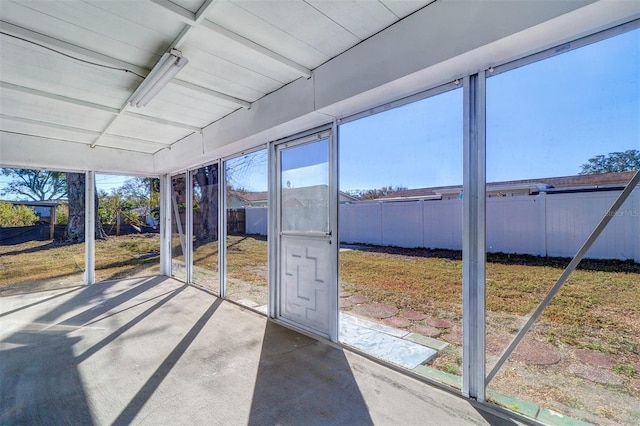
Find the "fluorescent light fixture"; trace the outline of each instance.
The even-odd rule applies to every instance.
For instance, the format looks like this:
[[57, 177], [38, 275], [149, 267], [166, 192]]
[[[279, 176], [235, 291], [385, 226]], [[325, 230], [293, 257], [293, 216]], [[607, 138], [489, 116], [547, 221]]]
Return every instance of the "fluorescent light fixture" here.
[[172, 49], [165, 53], [147, 76], [138, 87], [128, 100], [128, 102], [131, 106], [142, 107], [146, 106], [166, 85], [188, 62], [186, 58], [182, 56], [181, 52], [176, 49]]

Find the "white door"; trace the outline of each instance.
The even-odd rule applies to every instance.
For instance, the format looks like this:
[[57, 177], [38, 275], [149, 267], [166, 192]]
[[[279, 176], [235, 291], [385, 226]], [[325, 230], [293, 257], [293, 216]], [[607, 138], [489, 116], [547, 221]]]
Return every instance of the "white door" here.
[[276, 147], [277, 160], [277, 202], [278, 244], [276, 314], [279, 319], [319, 335], [335, 340], [337, 336], [337, 249], [333, 231], [337, 208], [331, 163], [332, 153], [331, 133], [327, 132], [281, 144]]

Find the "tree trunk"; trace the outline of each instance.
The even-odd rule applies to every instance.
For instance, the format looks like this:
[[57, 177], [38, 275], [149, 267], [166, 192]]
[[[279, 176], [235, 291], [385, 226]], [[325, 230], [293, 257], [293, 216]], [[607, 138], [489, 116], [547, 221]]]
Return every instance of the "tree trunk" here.
[[[194, 233], [197, 241], [205, 242], [216, 241], [218, 238], [218, 165], [211, 165], [200, 168], [194, 175], [195, 182], [198, 185], [200, 194], [199, 205], [199, 209], [193, 213], [199, 217], [199, 221], [194, 220]], [[199, 224], [196, 230], [195, 224]], [[194, 197], [196, 197], [195, 190]]]
[[[85, 173], [67, 173], [68, 199], [68, 222], [65, 234], [65, 240], [69, 242], [78, 243], [85, 241]], [[98, 215], [98, 200], [95, 196], [95, 239], [105, 239], [107, 238]]]

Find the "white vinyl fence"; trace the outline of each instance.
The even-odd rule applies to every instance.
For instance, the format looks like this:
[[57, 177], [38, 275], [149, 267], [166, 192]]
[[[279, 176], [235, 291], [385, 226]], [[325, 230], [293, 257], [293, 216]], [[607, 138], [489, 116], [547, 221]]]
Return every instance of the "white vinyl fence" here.
[[267, 235], [268, 231], [267, 211], [267, 207], [246, 207], [245, 210], [245, 230], [246, 234], [250, 234]]
[[[552, 256], [573, 257], [591, 233], [621, 191], [608, 191], [572, 193], [542, 193], [530, 196], [494, 197], [487, 199], [487, 251]], [[340, 205], [339, 219], [340, 242], [350, 244], [365, 244], [414, 248], [420, 247], [462, 250], [462, 199], [447, 200], [391, 201], [387, 202], [371, 201]], [[640, 188], [636, 188], [585, 256], [591, 258], [633, 260], [640, 263]], [[266, 234], [266, 208], [247, 208], [247, 233]]]
[[[530, 196], [496, 197], [487, 199], [487, 251], [552, 256], [573, 257], [621, 191], [601, 192], [567, 193], [542, 193]], [[460, 250], [462, 246], [462, 200], [422, 200], [418, 201], [366, 202], [340, 205], [340, 242], [370, 244], [386, 246], [439, 248]], [[586, 257], [610, 259], [633, 259], [640, 262], [640, 189], [636, 189], [588, 252]]]

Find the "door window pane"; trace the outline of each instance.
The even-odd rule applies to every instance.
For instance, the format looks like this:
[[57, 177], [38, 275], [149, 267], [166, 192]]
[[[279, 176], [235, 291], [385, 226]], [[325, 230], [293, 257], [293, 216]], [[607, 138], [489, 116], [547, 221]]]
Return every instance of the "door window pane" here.
[[281, 231], [312, 232], [328, 232], [328, 196], [329, 192], [328, 159], [328, 139], [318, 141], [281, 150]]

